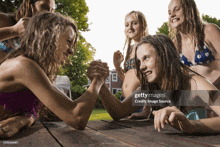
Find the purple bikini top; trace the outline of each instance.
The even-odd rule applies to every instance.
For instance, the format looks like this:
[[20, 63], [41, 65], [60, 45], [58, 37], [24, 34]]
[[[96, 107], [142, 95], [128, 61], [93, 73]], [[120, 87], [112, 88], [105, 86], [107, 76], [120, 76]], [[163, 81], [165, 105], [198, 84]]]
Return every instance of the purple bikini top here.
[[0, 105], [4, 106], [4, 110], [6, 110], [13, 113], [18, 113], [29, 116], [29, 118], [32, 114], [36, 119], [37, 117], [37, 112], [40, 108], [42, 105], [39, 100], [30, 90], [26, 90], [26, 91], [17, 92], [9, 93], [0, 93]]

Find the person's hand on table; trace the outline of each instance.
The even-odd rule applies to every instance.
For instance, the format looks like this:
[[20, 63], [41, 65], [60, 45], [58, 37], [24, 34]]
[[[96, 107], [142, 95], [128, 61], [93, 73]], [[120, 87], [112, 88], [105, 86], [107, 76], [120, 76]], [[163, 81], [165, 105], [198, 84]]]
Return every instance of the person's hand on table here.
[[147, 106], [149, 107], [145, 106], [144, 106], [142, 111], [139, 113], [132, 113], [129, 117], [128, 115], [127, 119], [148, 119], [149, 118], [152, 111], [151, 107]]
[[26, 116], [14, 116], [2, 121], [0, 121], [0, 138], [9, 138], [13, 136], [17, 133], [18, 133], [19, 130], [24, 127], [30, 126], [35, 122], [35, 118]]
[[172, 107], [168, 107], [161, 109], [157, 111], [153, 111], [154, 119], [154, 126], [156, 130], [157, 128], [159, 132], [165, 127], [165, 123], [170, 125], [175, 128], [182, 131], [183, 132], [188, 133], [192, 133], [193, 128], [193, 124], [180, 110], [174, 106]]

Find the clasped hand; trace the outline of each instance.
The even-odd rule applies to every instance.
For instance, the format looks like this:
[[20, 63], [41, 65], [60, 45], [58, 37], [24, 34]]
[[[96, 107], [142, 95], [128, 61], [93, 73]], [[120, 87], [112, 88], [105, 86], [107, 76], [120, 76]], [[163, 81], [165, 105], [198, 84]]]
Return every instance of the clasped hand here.
[[87, 69], [87, 75], [88, 77], [92, 82], [93, 78], [97, 78], [102, 80], [104, 83], [105, 79], [109, 76], [109, 68], [107, 64], [108, 63], [101, 62], [100, 60], [98, 61], [94, 61], [90, 63], [90, 65]]

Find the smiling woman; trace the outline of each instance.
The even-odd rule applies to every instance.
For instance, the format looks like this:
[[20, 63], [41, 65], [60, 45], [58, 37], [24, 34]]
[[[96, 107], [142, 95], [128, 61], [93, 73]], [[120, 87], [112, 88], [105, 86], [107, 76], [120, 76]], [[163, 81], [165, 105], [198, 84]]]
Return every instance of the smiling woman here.
[[23, 122], [17, 115], [21, 116], [32, 115], [36, 118], [41, 109], [40, 107], [42, 103], [61, 119], [71, 126], [77, 129], [84, 129], [88, 121], [89, 117], [96, 102], [98, 93], [105, 79], [108, 75], [108, 71], [101, 64], [97, 63], [98, 65], [92, 69], [92, 71], [100, 70], [103, 74], [93, 74], [94, 78], [93, 81], [87, 91], [79, 98], [73, 101], [68, 98], [65, 94], [52, 85], [53, 78], [60, 65], [64, 64], [65, 61], [68, 61], [68, 55], [73, 54], [72, 48], [76, 49], [78, 34], [77, 27], [72, 20], [68, 19], [57, 13], [43, 12], [45, 13], [40, 13], [33, 17], [29, 22], [24, 33], [21, 38], [21, 44], [18, 49], [10, 53], [5, 61], [0, 64], [0, 105], [2, 106], [0, 110], [0, 137], [10, 137], [18, 132], [22, 127], [29, 126], [33, 123], [33, 120]]
[[[122, 54], [119, 50], [114, 53], [113, 59], [114, 65], [118, 74], [120, 78], [123, 82], [122, 89], [122, 93], [121, 100], [123, 100], [127, 97], [132, 94], [132, 92], [136, 90], [140, 85], [140, 83], [136, 76], [135, 59], [134, 61], [135, 51], [134, 49], [135, 47], [142, 37], [148, 35], [147, 22], [145, 17], [144, 14], [138, 11], [131, 11], [126, 15], [125, 20], [125, 30], [124, 30], [126, 37], [126, 41], [124, 47], [124, 49], [127, 44], [127, 50], [125, 58], [124, 67], [124, 69], [121, 68], [120, 65], [123, 62], [124, 58]], [[146, 118], [147, 116], [143, 110], [142, 112], [144, 113], [135, 113], [130, 117], [128, 118]], [[134, 45], [132, 45], [132, 40], [134, 43]]]
[[[155, 128], [159, 131], [164, 128], [166, 123], [179, 130], [185, 133], [220, 133], [220, 127], [219, 129], [220, 119], [219, 120], [220, 112], [220, 93], [216, 87], [198, 74], [190, 69], [180, 61], [178, 53], [174, 44], [170, 38], [165, 35], [150, 35], [143, 38], [137, 45], [135, 54], [135, 58], [138, 77], [141, 83], [141, 87], [135, 92], [140, 93], [140, 89], [145, 90], [150, 90], [150, 94], [154, 94], [156, 95], [159, 93], [154, 93], [154, 90], [159, 91], [171, 91], [168, 101], [149, 101], [150, 103], [161, 104], [166, 104], [157, 111], [153, 111]], [[128, 96], [124, 101], [120, 102], [113, 96], [109, 94], [108, 87], [104, 84], [99, 93], [102, 101], [107, 111], [114, 120], [120, 119], [134, 112], [138, 107], [137, 105], [133, 105], [134, 100], [132, 95]], [[203, 108], [207, 106], [216, 113], [219, 117], [210, 118], [206, 118], [199, 112], [199, 108]], [[185, 90], [188, 90], [191, 95], [186, 97], [184, 93], [180, 93]], [[185, 97], [188, 105], [180, 105], [184, 97]], [[202, 106], [196, 106], [198, 98], [201, 103], [206, 104]], [[91, 80], [93, 77], [90, 70], [88, 70], [88, 76]], [[202, 89], [206, 94], [197, 95]], [[172, 107], [166, 107], [171, 101]], [[193, 95], [193, 91], [198, 93]], [[96, 71], [96, 73], [100, 73], [100, 71]], [[149, 104], [146, 108], [150, 108]], [[193, 114], [195, 117], [191, 117]], [[159, 107], [160, 105], [155, 105]], [[95, 66], [95, 64], [91, 66]], [[191, 119], [195, 118], [195, 120]]]
[[[143, 90], [172, 90], [174, 94], [170, 98], [174, 106], [172, 107], [166, 107], [157, 111], [153, 111], [154, 117], [154, 121], [155, 129], [158, 129], [158, 131], [165, 127], [165, 122], [173, 127], [186, 133], [220, 133], [220, 128], [218, 127], [220, 122], [219, 118], [220, 114], [220, 108], [219, 104], [220, 100], [220, 93], [216, 87], [205, 79], [196, 73], [191, 70], [180, 61], [178, 53], [171, 39], [164, 35], [156, 35], [152, 36], [143, 37], [138, 44], [136, 50], [136, 58], [138, 77], [141, 81]], [[187, 101], [191, 101], [190, 105], [185, 105], [182, 107], [180, 107], [179, 102], [184, 98], [184, 94], [181, 95], [181, 93], [175, 94], [177, 90], [177, 92], [183, 90], [189, 90], [190, 92], [195, 91], [205, 90], [210, 95], [191, 95], [187, 97]], [[196, 108], [203, 108], [206, 106], [212, 110], [219, 116], [212, 118], [207, 118], [198, 113]], [[207, 103], [205, 106], [194, 106], [192, 102], [197, 98], [195, 97], [201, 97], [200, 101]], [[193, 117], [198, 120], [189, 120], [190, 111], [197, 117]], [[215, 91], [216, 95], [212, 95], [210, 91]]]
[[206, 24], [202, 23], [196, 4], [194, 0], [171, 0], [168, 9], [169, 16], [170, 34], [180, 54], [181, 61], [186, 65], [203, 76], [212, 83], [220, 90], [220, 61], [219, 63], [220, 57], [220, 43], [219, 45], [220, 37], [220, 28], [214, 24], [209, 24], [211, 23]]
[[59, 41], [58, 46], [59, 49], [55, 52], [56, 57], [58, 61], [63, 64], [66, 59], [66, 61], [68, 60], [68, 56], [69, 54], [73, 54], [73, 52], [72, 48], [73, 48], [74, 41], [76, 41], [76, 35], [72, 27], [68, 26], [67, 26], [65, 30], [59, 35], [63, 37], [60, 37]]
[[[220, 90], [220, 43], [219, 45], [220, 37], [220, 28], [214, 24], [208, 23], [207, 24], [203, 23], [200, 17], [196, 4], [194, 0], [171, 0], [168, 7], [169, 21], [170, 31], [170, 35], [174, 43], [180, 54], [180, 58], [183, 63], [188, 66], [193, 70], [197, 72], [208, 80], [213, 84]], [[212, 111], [207, 108], [208, 116], [209, 118], [217, 115]]]

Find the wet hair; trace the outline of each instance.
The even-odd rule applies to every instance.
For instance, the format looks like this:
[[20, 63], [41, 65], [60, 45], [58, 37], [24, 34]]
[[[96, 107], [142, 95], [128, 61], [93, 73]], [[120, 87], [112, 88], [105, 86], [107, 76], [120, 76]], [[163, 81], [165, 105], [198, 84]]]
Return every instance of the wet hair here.
[[[58, 43], [59, 41], [60, 34], [64, 31], [67, 26], [71, 26], [73, 29], [75, 33], [75, 37], [72, 43], [72, 48], [76, 50], [78, 34], [78, 29], [77, 27], [71, 18], [69, 18], [65, 17], [58, 13], [45, 12], [41, 12], [30, 19], [25, 29], [25, 33], [20, 37], [20, 45], [18, 49], [12, 52], [7, 55], [6, 60], [12, 58], [19, 57], [17, 56], [23, 55], [30, 59], [31, 59], [37, 63], [43, 70], [46, 74], [50, 80], [52, 82], [55, 78], [55, 73], [59, 70], [60, 62], [55, 58], [56, 56], [56, 51], [59, 45]], [[43, 116], [43, 117], [47, 118], [50, 116], [54, 116], [54, 114], [44, 105], [39, 109], [37, 108], [41, 105], [40, 102], [35, 107], [37, 111], [37, 115]]]
[[54, 58], [59, 44], [58, 45], [60, 35], [65, 29], [68, 26], [72, 27], [76, 35], [72, 43], [72, 49], [76, 49], [78, 35], [78, 31], [77, 27], [73, 21], [69, 18], [67, 18], [58, 13], [44, 12], [42, 12], [30, 19], [25, 29], [26, 29], [24, 34], [20, 37], [20, 45], [18, 49], [10, 53], [7, 57], [7, 59], [13, 58], [17, 57], [21, 55], [25, 55], [26, 57], [31, 59], [37, 63], [43, 70], [51, 81], [53, 81], [53, 75], [55, 75], [56, 71], [58, 71], [60, 65], [59, 60], [59, 59]]
[[[140, 33], [140, 38], [141, 38], [148, 35], [147, 22], [145, 17], [143, 13], [138, 11], [132, 11], [128, 13], [125, 18], [126, 20], [126, 17], [132, 14], [135, 14], [135, 16], [138, 20], [140, 24], [141, 34]], [[124, 62], [124, 66], [125, 68], [125, 64], [129, 57], [129, 56], [131, 49], [131, 43], [132, 39], [127, 36], [126, 35], [126, 40], [125, 42], [123, 51], [124, 51], [126, 44], [127, 46], [127, 50]], [[128, 72], [125, 69], [124, 67], [124, 72]]]
[[[181, 90], [186, 83], [188, 76], [185, 76], [189, 74], [190, 73], [187, 72], [192, 71], [180, 61], [179, 55], [172, 40], [168, 37], [165, 35], [159, 34], [157, 35], [149, 35], [145, 37], [142, 38], [142, 39], [137, 45], [135, 52], [135, 57], [137, 72], [137, 76], [141, 83], [142, 89], [143, 90]], [[149, 84], [144, 77], [140, 69], [140, 62], [137, 58], [137, 53], [138, 47], [143, 44], [149, 44], [154, 48], [157, 53], [158, 57], [156, 59], [156, 65], [160, 71], [162, 77], [161, 82], [162, 84], [160, 88], [154, 84]]]
[[[186, 32], [186, 33], [191, 35], [191, 36], [194, 40], [194, 45], [195, 47], [199, 45], [204, 43], [204, 24], [203, 24], [199, 14], [199, 12], [197, 8], [196, 4], [194, 0], [180, 0], [180, 3], [182, 7], [184, 15], [185, 21], [186, 22], [183, 27], [183, 28]], [[170, 35], [173, 40], [175, 45], [179, 51], [183, 50], [181, 48], [182, 44], [181, 41], [181, 37], [180, 33], [177, 29], [173, 28], [169, 25], [170, 27]], [[203, 50], [204, 49], [199, 46], [199, 50]]]
[[32, 15], [32, 9], [31, 5], [33, 5], [34, 7], [35, 2], [39, 1], [37, 0], [23, 0], [23, 1], [18, 9], [19, 10], [16, 10], [14, 14], [16, 22], [17, 20], [18, 22], [21, 18], [26, 17], [32, 17], [33, 13]]

